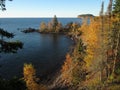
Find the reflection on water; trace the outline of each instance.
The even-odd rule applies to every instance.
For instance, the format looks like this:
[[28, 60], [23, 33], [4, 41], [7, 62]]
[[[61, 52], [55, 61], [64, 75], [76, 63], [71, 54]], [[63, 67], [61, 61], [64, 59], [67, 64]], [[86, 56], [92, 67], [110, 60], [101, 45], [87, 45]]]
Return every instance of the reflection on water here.
[[72, 45], [72, 41], [64, 35], [50, 34], [43, 34], [35, 33], [31, 33], [29, 34], [23, 34], [20, 39], [24, 44], [24, 48], [23, 49], [18, 51], [18, 53], [14, 54], [7, 54], [1, 53], [0, 64], [1, 66], [0, 71], [0, 75], [5, 78], [11, 78], [15, 76], [20, 77], [22, 76], [22, 70], [24, 63], [32, 63], [35, 67], [37, 70], [37, 74], [40, 76], [47, 75], [45, 74], [52, 73], [62, 64], [65, 57], [65, 55], [68, 51], [70, 46]]
[[[19, 50], [18, 50], [16, 54], [10, 53], [12, 54], [8, 54], [0, 53], [1, 58], [0, 59], [0, 75], [5, 78], [11, 78], [14, 76], [22, 76], [22, 70], [24, 63], [33, 63], [33, 64], [37, 70], [37, 74], [41, 76], [44, 75], [45, 75], [45, 73], [49, 71], [49, 73], [54, 72], [54, 71], [63, 61], [65, 57], [65, 55], [68, 51], [70, 46], [72, 45], [72, 41], [70, 39], [63, 35], [49, 34], [50, 35], [46, 34], [33, 33], [25, 34], [19, 31], [18, 28], [27, 28], [29, 27], [38, 29], [40, 25], [41, 22], [45, 22], [47, 23], [51, 21], [51, 18], [0, 18], [0, 27], [3, 28], [9, 32], [11, 32], [15, 34], [15, 37], [7, 41], [14, 41], [18, 40], [24, 43], [23, 49]], [[70, 22], [81, 22], [81, 19], [77, 18], [59, 18], [58, 20], [64, 25]]]

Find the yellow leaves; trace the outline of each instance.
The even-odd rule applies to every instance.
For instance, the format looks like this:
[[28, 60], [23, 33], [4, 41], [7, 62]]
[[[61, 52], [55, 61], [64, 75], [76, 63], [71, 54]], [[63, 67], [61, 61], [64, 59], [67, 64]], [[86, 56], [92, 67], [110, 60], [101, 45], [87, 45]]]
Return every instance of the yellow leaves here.
[[68, 55], [67, 53], [66, 58], [66, 59], [63, 66], [62, 67], [61, 74], [62, 72], [62, 79], [66, 81], [68, 83], [72, 81], [71, 73], [72, 69], [71, 68], [73, 67], [73, 63], [71, 58], [69, 53]]
[[100, 26], [101, 26], [99, 22], [99, 19], [95, 19], [97, 18], [93, 19], [92, 19], [90, 24], [88, 25], [84, 23], [79, 29], [80, 31], [81, 29], [83, 33], [82, 38], [83, 42], [87, 45], [87, 49], [86, 52], [87, 54], [84, 59], [86, 63], [86, 66], [89, 68], [93, 63], [95, 59], [97, 51], [96, 53], [96, 51], [100, 46], [100, 41], [99, 43], [100, 39], [99, 40], [100, 36], [100, 33], [101, 35], [100, 30]]
[[62, 67], [61, 74], [62, 78], [62, 82], [63, 81], [65, 85], [76, 85], [85, 80], [86, 76], [86, 69], [85, 62], [81, 60], [83, 58], [80, 59], [79, 55], [77, 53], [76, 55], [76, 51], [75, 53], [73, 53], [72, 59], [69, 53], [68, 55], [67, 53], [66, 58], [66, 59], [63, 66]]
[[69, 54], [67, 54], [66, 57], [66, 61], [64, 62], [64, 66], [62, 68], [63, 71], [65, 71], [69, 69], [72, 63], [72, 60]]
[[26, 83], [26, 85], [28, 89], [29, 90], [39, 90], [37, 89], [39, 86], [36, 82], [35, 84], [36, 79], [35, 74], [35, 70], [32, 64], [24, 64], [23, 72], [24, 76], [24, 79]]
[[41, 22], [40, 27], [40, 31], [45, 31], [47, 28], [47, 26], [45, 22]]
[[84, 60], [86, 61], [86, 66], [89, 68], [92, 64], [93, 58], [94, 60], [94, 55], [92, 51], [90, 50], [92, 49], [88, 49], [87, 52], [87, 54]]
[[58, 24], [56, 27], [56, 32], [60, 32], [58, 31], [62, 30], [62, 25], [59, 21]]
[[35, 75], [36, 73], [36, 72], [32, 64], [24, 64], [23, 73], [25, 82], [26, 82], [27, 89], [30, 90], [46, 90], [46, 87], [43, 85], [39, 85], [36, 81], [38, 80]]
[[98, 46], [96, 44], [97, 40], [96, 33], [94, 30], [90, 30], [90, 28], [87, 35], [86, 33], [87, 37], [86, 43], [87, 41], [89, 45], [94, 47]]
[[29, 76], [30, 75], [34, 76], [35, 74], [35, 70], [33, 66], [31, 65], [33, 64], [24, 64], [24, 69], [23, 67], [24, 75]]
[[113, 22], [119, 22], [120, 20], [120, 16], [119, 18], [120, 14], [113, 14], [115, 15], [111, 18]]

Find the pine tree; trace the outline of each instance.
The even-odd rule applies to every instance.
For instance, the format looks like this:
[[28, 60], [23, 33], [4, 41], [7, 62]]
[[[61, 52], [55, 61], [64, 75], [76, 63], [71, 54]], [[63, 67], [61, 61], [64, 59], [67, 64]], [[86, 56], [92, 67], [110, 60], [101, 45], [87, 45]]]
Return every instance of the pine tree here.
[[56, 16], [55, 14], [53, 19], [52, 19], [53, 31], [53, 32], [57, 32], [56, 31], [58, 25], [58, 21]]
[[120, 16], [120, 0], [115, 0], [113, 7], [113, 13], [118, 14], [119, 14], [119, 18]]
[[0, 44], [0, 52], [11, 53], [16, 53], [18, 49], [22, 49], [23, 45], [23, 43], [19, 41], [13, 41], [15, 42], [11, 41], [13, 42], [7, 41], [6, 40], [5, 42], [4, 37], [11, 38], [15, 37], [14, 36], [14, 34], [12, 33], [10, 33], [1, 28], [0, 29], [0, 37], [1, 35]]
[[[15, 37], [14, 36], [14, 34], [12, 33], [10, 33], [1, 28], [0, 29], [0, 37], [1, 35], [0, 44], [0, 52], [10, 53], [13, 52], [11, 53], [16, 53], [19, 48], [21, 49], [23, 47], [23, 43], [19, 41], [12, 42], [6, 41], [5, 42], [4, 37], [11, 38]], [[0, 0], [0, 4], [1, 8], [2, 11], [6, 10], [5, 4], [6, 0]], [[13, 0], [8, 0], [11, 1]]]

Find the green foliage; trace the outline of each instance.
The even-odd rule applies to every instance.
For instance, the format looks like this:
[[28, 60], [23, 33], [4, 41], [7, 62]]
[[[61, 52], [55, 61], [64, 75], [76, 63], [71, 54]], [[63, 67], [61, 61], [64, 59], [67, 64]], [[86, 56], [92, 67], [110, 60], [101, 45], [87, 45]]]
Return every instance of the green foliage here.
[[0, 40], [1, 47], [0, 48], [0, 52], [9, 53], [17, 53], [18, 48], [19, 49], [22, 49], [23, 47], [23, 43], [19, 41], [13, 42], [8, 42]]
[[87, 73], [86, 68], [86, 64], [84, 60], [85, 53], [86, 47], [83, 43], [81, 39], [80, 39], [76, 45], [72, 54], [72, 56], [68, 55], [67, 54], [66, 59], [62, 68], [62, 75], [63, 77], [62, 78], [65, 82], [67, 85], [72, 85], [76, 86], [80, 84], [80, 83], [86, 79], [86, 71]]
[[6, 31], [3, 30], [5, 29], [0, 28], [0, 33], [1, 37], [13, 38], [14, 36], [14, 34], [12, 33], [10, 33]]
[[73, 22], [69, 22], [71, 23], [66, 24], [64, 29], [66, 29], [64, 30], [68, 32], [71, 31], [72, 29]]
[[120, 75], [120, 63], [119, 60], [116, 64], [115, 70], [115, 74], [118, 75]]
[[57, 28], [58, 22], [56, 15], [54, 15], [54, 17], [52, 21], [53, 26], [53, 30], [55, 33]]
[[0, 29], [0, 33], [1, 37], [0, 42], [0, 52], [11, 53], [16, 53], [18, 49], [22, 49], [23, 45], [23, 43], [19, 41], [12, 42], [4, 41], [3, 37], [12, 38], [14, 37], [14, 34], [12, 33], [10, 33], [1, 28]]
[[81, 39], [79, 40], [78, 41], [78, 42], [75, 49], [74, 48], [73, 58], [73, 62], [75, 65], [75, 66], [72, 71], [72, 73], [73, 81], [72, 81], [74, 85], [78, 85], [79, 84], [86, 79], [86, 72], [87, 74], [86, 67], [86, 61], [85, 63], [84, 59], [86, 52], [86, 47], [83, 43]]
[[85, 53], [86, 47], [82, 41], [80, 38], [79, 43], [78, 49], [79, 53]]
[[[3, 37], [12, 38], [14, 37], [14, 34], [12, 33], [10, 33], [1, 28], [0, 29], [0, 37], [1, 35], [0, 44], [0, 54], [1, 52], [10, 53], [16, 53], [19, 48], [22, 49], [23, 45], [23, 43], [19, 41], [14, 42], [10, 42], [4, 41]], [[0, 0], [0, 4], [1, 8], [3, 11], [6, 10], [5, 4], [6, 0]], [[11, 1], [13, 0], [8, 0]]]
[[113, 7], [113, 13], [116, 13], [114, 14], [119, 13], [120, 15], [120, 0], [115, 0]]
[[29, 28], [31, 27], [28, 28], [20, 31], [24, 33], [25, 33], [38, 32], [38, 30], [33, 28]]
[[59, 22], [56, 28], [56, 31], [57, 33], [62, 31], [63, 29], [62, 23]]
[[78, 61], [77, 60], [76, 65], [73, 69], [72, 75], [73, 79], [72, 83], [73, 81], [73, 85], [77, 85], [81, 83], [82, 81], [86, 80], [86, 70], [84, 68], [85, 64], [84, 61], [80, 61], [82, 62]]
[[[115, 15], [114, 14], [112, 18], [112, 1], [114, 0], [110, 0], [110, 2], [108, 8], [107, 15], [104, 15], [104, 1], [102, 4], [100, 15], [100, 17], [97, 17], [96, 20], [93, 19], [90, 25], [82, 25], [80, 29], [81, 30], [83, 31], [82, 40], [84, 40], [85, 44], [86, 46], [87, 44], [87, 49], [84, 45], [81, 40], [77, 41], [77, 45], [75, 47], [71, 57], [72, 66], [67, 69], [66, 72], [70, 70], [71, 72], [66, 76], [70, 77], [70, 80], [72, 84], [76, 86], [81, 83], [81, 82], [86, 80], [86, 85], [91, 83], [90, 87], [91, 86], [92, 86], [91, 90], [97, 88], [101, 88], [103, 84], [103, 80], [105, 85], [108, 82], [106, 82], [108, 79], [109, 83], [111, 83], [115, 82], [119, 83], [120, 81], [120, 0], [115, 0], [113, 11]], [[79, 28], [77, 28], [75, 24], [73, 24], [68, 26], [68, 28], [72, 30], [72, 31], [71, 35], [75, 37], [77, 36], [78, 32], [77, 33], [75, 32], [79, 30]], [[119, 90], [118, 87], [120, 85], [115, 85], [117, 86], [113, 88], [117, 88]], [[109, 54], [107, 57], [106, 52], [107, 50]], [[110, 61], [108, 57], [108, 56], [110, 55], [111, 56]], [[66, 64], [66, 66], [70, 66], [70, 64]], [[102, 64], [99, 64], [99, 62], [102, 62]], [[110, 90], [116, 90], [114, 89], [110, 88], [112, 89]], [[87, 69], [89, 72], [87, 73]], [[101, 85], [98, 84], [102, 83], [101, 84]], [[88, 73], [87, 77], [86, 76]], [[109, 40], [110, 38], [110, 42]]]
[[72, 22], [68, 23], [64, 26], [63, 27], [62, 23], [59, 22], [56, 16], [56, 14], [53, 19], [49, 22], [47, 23], [49, 24], [42, 22], [40, 23], [40, 27], [39, 32], [44, 33], [69, 33], [69, 35], [71, 35], [76, 36], [74, 35], [78, 36], [76, 35], [80, 36], [81, 34], [78, 29], [79, 29], [80, 25], [80, 23], [74, 23]]
[[54, 33], [63, 32], [63, 27], [61, 23], [59, 22], [58, 21], [56, 15], [55, 15], [53, 19], [49, 22], [47, 23], [49, 24], [47, 24], [43, 22], [40, 23], [40, 27], [39, 32], [44, 33]]

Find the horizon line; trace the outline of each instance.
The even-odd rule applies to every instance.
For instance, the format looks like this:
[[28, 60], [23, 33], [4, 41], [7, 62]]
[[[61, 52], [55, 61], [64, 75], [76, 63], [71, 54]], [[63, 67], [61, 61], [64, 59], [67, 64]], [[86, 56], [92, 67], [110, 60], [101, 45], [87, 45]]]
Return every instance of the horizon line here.
[[[51, 17], [28, 17], [30, 16], [26, 17], [27, 16], [23, 17], [0, 17], [1, 18], [53, 18], [55, 16]], [[77, 17], [56, 17], [59, 18], [79, 18]]]

